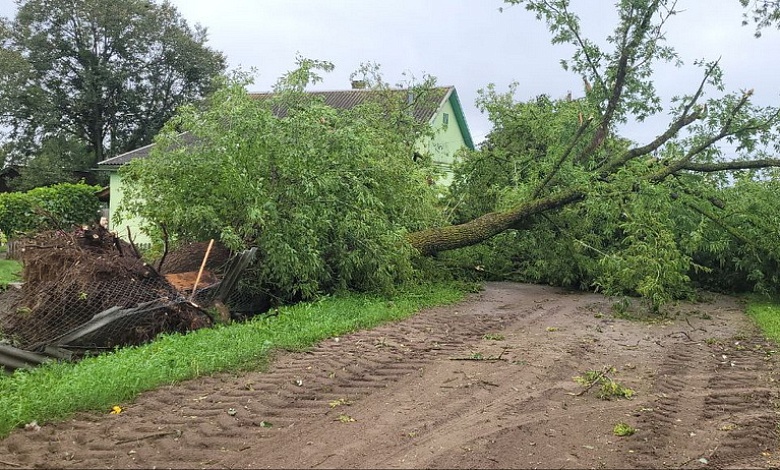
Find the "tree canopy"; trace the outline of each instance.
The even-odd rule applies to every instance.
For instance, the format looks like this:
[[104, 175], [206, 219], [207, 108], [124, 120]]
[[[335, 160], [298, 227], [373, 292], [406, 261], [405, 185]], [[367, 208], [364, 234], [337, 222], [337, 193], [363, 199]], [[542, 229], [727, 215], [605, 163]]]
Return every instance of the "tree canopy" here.
[[[436, 190], [428, 183], [434, 171], [430, 160], [413, 161], [414, 141], [422, 130], [407, 111], [406, 95], [381, 92], [388, 87], [377, 83], [377, 99], [348, 110], [332, 108], [302, 92], [302, 84], [317, 80], [317, 70], [331, 68], [329, 63], [300, 59], [300, 69], [283, 77], [272, 100], [255, 100], [247, 94], [245, 78], [234, 77], [210, 97], [207, 109], [185, 106], [166, 127], [149, 158], [135, 160], [121, 169], [124, 181], [130, 182], [122, 212], [139, 214], [179, 240], [220, 239], [234, 250], [252, 245], [259, 248], [258, 285], [281, 299], [309, 298], [335, 289], [384, 290], [413, 275], [410, 247], [405, 243], [404, 234], [443, 222], [436, 208]], [[274, 107], [286, 109], [285, 118], [275, 117]], [[431, 86], [419, 86], [418, 98]]]
[[[453, 187], [453, 207], [478, 208], [477, 212], [458, 214], [462, 224], [409, 235], [413, 243], [426, 253], [471, 244], [476, 237], [512, 230], [490, 246], [517, 262], [493, 267], [520, 278], [642, 294], [659, 304], [690, 289], [691, 277], [701, 279], [714, 270], [741, 271], [742, 279], [750, 275], [754, 287], [771, 287], [777, 278], [777, 226], [767, 222], [776, 214], [774, 199], [754, 201], [755, 194], [771, 192], [780, 162], [777, 157], [779, 109], [752, 104], [752, 90], [725, 93], [718, 61], [694, 63], [703, 70], [699, 87], [677, 97], [669, 104], [662, 103], [652, 85], [653, 70], [658, 61], [684, 65], [672, 47], [664, 43], [663, 25], [675, 15], [674, 1], [617, 1], [620, 22], [607, 40], [611, 51], [586, 38], [568, 1], [555, 1], [506, 1], [512, 5], [522, 5], [548, 24], [554, 43], [574, 44], [576, 53], [562, 65], [584, 79], [584, 97], [554, 102], [543, 96], [531, 103], [517, 103], [510, 93], [500, 96], [491, 87], [483, 93], [482, 104], [496, 126], [480, 150], [464, 157]], [[638, 122], [659, 112], [671, 112], [671, 122], [649, 143], [634, 143], [619, 137], [619, 124]]]
[[76, 153], [48, 152], [49, 159], [59, 159], [60, 167], [74, 164], [89, 167], [107, 157], [148, 144], [181, 105], [198, 100], [213, 89], [213, 80], [225, 69], [225, 57], [206, 45], [206, 30], [198, 25], [191, 27], [169, 2], [156, 3], [151, 0], [19, 0], [15, 19], [3, 19], [0, 23], [0, 124], [10, 129], [6, 137], [7, 159], [23, 162], [27, 158], [65, 144]]
[[760, 37], [763, 29], [773, 26], [780, 28], [780, 1], [774, 0], [739, 0], [745, 11], [743, 15], [743, 25], [747, 25], [752, 22], [756, 25], [755, 36]]

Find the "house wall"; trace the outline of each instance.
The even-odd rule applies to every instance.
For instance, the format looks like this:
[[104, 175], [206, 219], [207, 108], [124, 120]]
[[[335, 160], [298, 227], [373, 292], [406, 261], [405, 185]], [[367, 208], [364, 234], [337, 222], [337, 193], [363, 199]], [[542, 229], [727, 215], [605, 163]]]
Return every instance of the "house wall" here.
[[121, 177], [117, 171], [110, 171], [110, 185], [111, 191], [109, 205], [109, 230], [116, 232], [121, 239], [128, 240], [127, 227], [129, 226], [135, 244], [140, 248], [145, 248], [151, 245], [151, 239], [140, 230], [144, 219], [137, 217], [127, 220], [123, 220], [120, 224], [115, 221], [117, 210], [124, 197], [124, 187]]
[[[421, 153], [426, 152], [431, 155], [434, 165], [443, 172], [443, 176], [437, 181], [440, 185], [450, 185], [453, 176], [452, 167], [455, 161], [455, 153], [462, 148], [467, 146], [456, 118], [455, 112], [450, 100], [447, 100], [431, 121], [431, 125], [435, 133], [432, 139], [428, 139], [418, 144], [418, 149]], [[444, 113], [449, 116], [447, 125], [443, 123]]]

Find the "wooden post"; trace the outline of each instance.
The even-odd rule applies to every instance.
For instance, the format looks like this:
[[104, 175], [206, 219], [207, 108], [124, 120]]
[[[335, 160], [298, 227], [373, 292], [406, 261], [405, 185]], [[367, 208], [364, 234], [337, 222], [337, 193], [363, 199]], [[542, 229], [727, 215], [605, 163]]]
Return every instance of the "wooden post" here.
[[191, 302], [193, 301], [196, 291], [198, 285], [204, 270], [214, 242], [214, 239], [211, 239], [205, 254], [197, 276], [191, 292], [190, 301]]

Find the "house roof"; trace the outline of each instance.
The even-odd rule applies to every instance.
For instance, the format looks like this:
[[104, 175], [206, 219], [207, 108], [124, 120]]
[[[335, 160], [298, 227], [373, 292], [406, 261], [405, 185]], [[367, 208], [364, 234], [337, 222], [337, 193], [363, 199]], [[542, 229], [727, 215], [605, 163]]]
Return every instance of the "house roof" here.
[[[148, 156], [152, 149], [156, 144], [153, 143], [108, 159], [98, 163], [98, 166], [108, 168], [118, 167], [137, 158], [144, 158]], [[194, 144], [198, 139], [187, 131], [179, 135], [183, 145], [188, 146]]]
[[[449, 101], [455, 113], [455, 118], [465, 142], [468, 147], [473, 149], [474, 145], [455, 86], [435, 87], [425, 101], [417, 102], [413, 110], [414, 117], [420, 122], [429, 123], [437, 114], [445, 102]], [[351, 109], [370, 100], [374, 91], [369, 89], [352, 89], [348, 90], [324, 91], [316, 91], [306, 92], [310, 95], [321, 98], [326, 105], [339, 109]], [[98, 166], [107, 169], [115, 168], [137, 158], [147, 157], [155, 144], [151, 144], [125, 153], [98, 163]], [[274, 93], [249, 93], [251, 97], [260, 100], [266, 100], [273, 97]], [[192, 144], [197, 140], [194, 136], [186, 132], [181, 135], [184, 145]], [[281, 118], [286, 116], [288, 109], [275, 107], [273, 111], [275, 115]], [[408, 96], [409, 89], [398, 89], [391, 92]]]
[[[349, 90], [319, 91], [307, 92], [307, 95], [322, 99], [323, 103], [328, 106], [339, 109], [351, 109], [359, 105], [370, 101], [372, 97], [376, 96], [376, 91], [369, 89], [351, 89]], [[426, 100], [417, 103], [413, 110], [414, 117], [420, 122], [429, 122], [434, 116], [441, 105], [455, 87], [437, 87], [432, 90]], [[275, 93], [250, 93], [250, 96], [256, 99], [265, 100], [272, 98]], [[402, 99], [413, 98], [407, 89], [390, 90], [391, 93], [402, 95]], [[286, 108], [274, 108], [274, 113], [279, 117], [285, 117], [287, 113]]]

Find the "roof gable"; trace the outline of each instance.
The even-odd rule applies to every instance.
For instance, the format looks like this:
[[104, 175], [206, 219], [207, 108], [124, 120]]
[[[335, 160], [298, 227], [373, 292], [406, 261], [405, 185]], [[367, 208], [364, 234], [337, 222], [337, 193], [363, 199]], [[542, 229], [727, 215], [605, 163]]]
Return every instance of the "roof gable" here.
[[453, 86], [447, 98], [455, 114], [455, 118], [460, 130], [461, 134], [466, 145], [469, 149], [474, 150], [475, 148], [471, 134], [467, 123], [465, 117], [459, 97], [456, 90]]
[[[117, 167], [138, 158], [144, 158], [148, 156], [153, 147], [157, 144], [153, 143], [125, 153], [124, 153], [112, 158], [110, 158], [98, 163], [98, 167]], [[179, 135], [183, 146], [188, 146], [195, 144], [197, 140], [195, 136], [188, 132], [184, 132]]]

